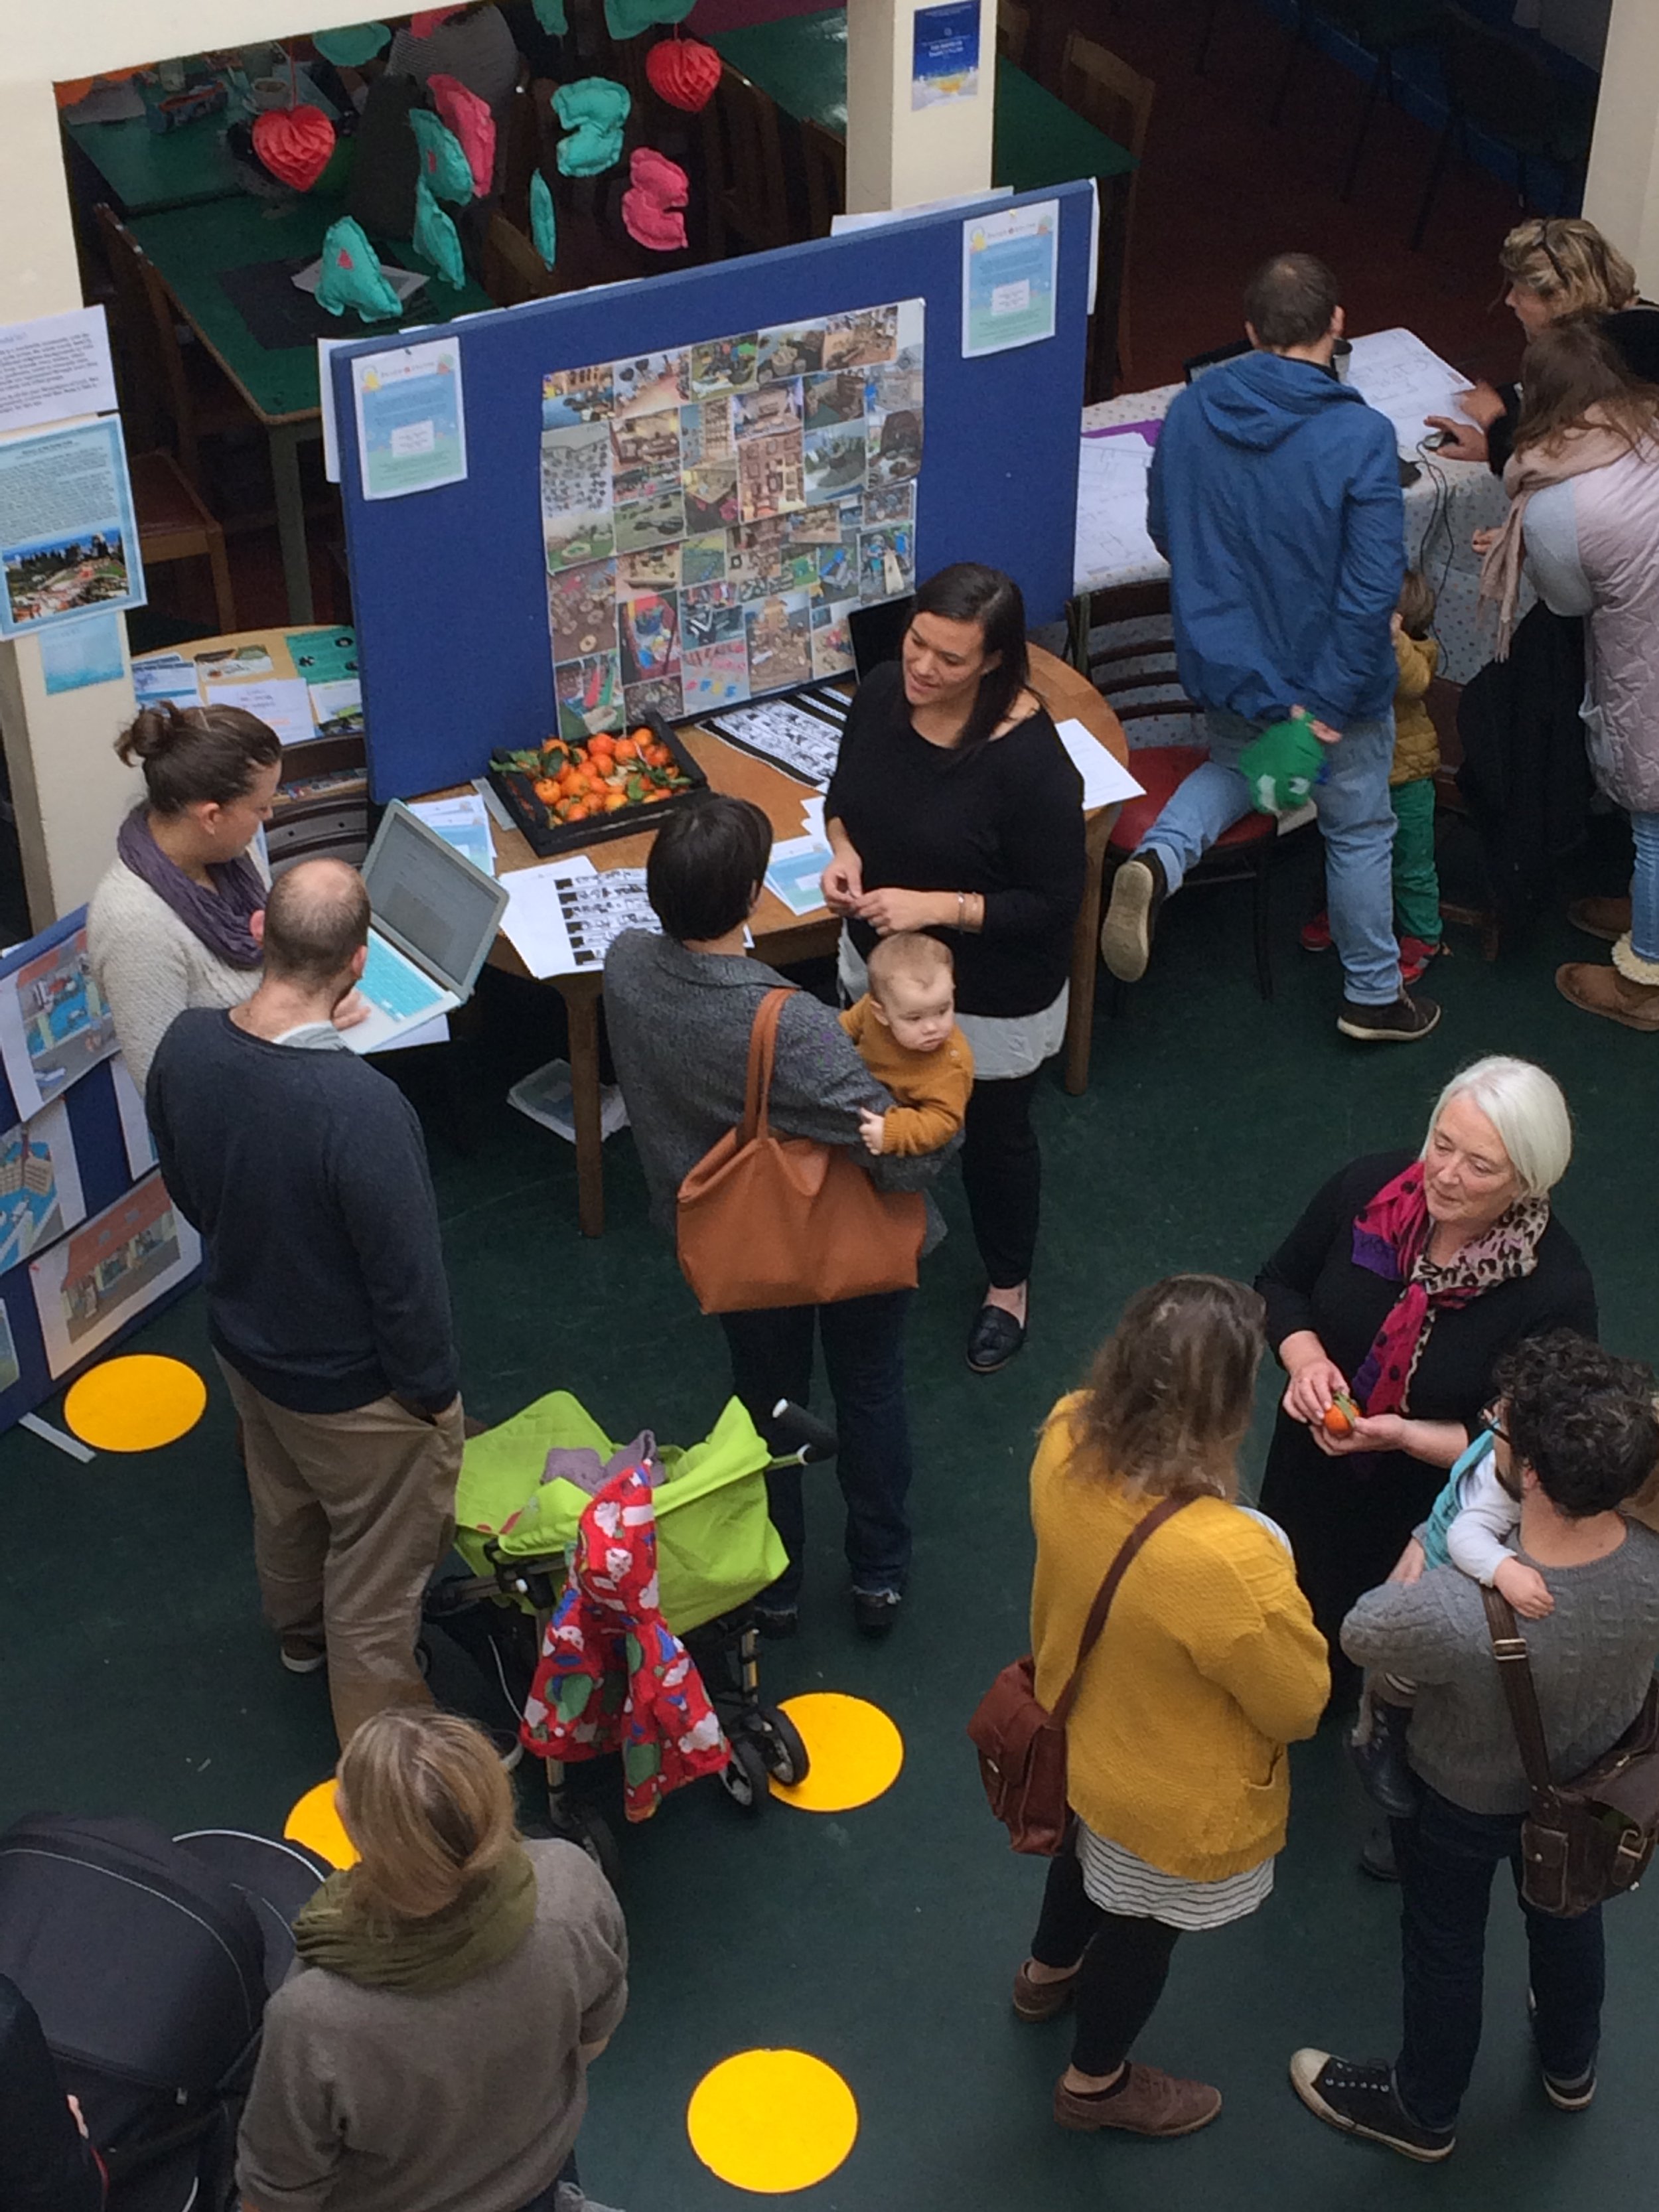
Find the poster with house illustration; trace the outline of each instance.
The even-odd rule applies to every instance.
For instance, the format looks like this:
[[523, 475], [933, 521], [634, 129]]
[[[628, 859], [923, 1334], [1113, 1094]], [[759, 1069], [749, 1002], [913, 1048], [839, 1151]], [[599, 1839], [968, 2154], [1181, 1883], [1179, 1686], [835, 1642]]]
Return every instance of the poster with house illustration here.
[[850, 670], [848, 616], [858, 605], [902, 595], [914, 587], [916, 492], [923, 448], [924, 302], [915, 299], [690, 344], [670, 351], [550, 372], [544, 378], [540, 491], [550, 644], [561, 723], [574, 734], [624, 726], [652, 709], [671, 721]]

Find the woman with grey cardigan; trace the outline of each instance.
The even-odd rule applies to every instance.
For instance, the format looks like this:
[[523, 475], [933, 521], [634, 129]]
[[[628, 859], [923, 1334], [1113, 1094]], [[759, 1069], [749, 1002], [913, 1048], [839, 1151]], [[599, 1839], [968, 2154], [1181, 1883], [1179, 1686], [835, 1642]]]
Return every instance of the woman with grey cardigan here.
[[[762, 998], [787, 980], [744, 953], [744, 935], [771, 853], [771, 825], [755, 805], [716, 795], [668, 820], [658, 832], [647, 866], [647, 894], [665, 933], [627, 932], [614, 942], [605, 963], [605, 1000], [610, 1042], [658, 1226], [674, 1236], [677, 1193], [687, 1172], [743, 1118], [750, 1034]], [[900, 1291], [824, 1304], [722, 1314], [736, 1392], [763, 1434], [779, 1400], [807, 1402], [816, 1337], [822, 1342], [840, 1437], [837, 1472], [846, 1506], [845, 1542], [856, 1623], [866, 1635], [884, 1636], [895, 1622], [908, 1574], [912, 1538], [905, 1504], [912, 1470], [903, 1364], [903, 1328], [912, 1291]], [[886, 1188], [916, 1187], [936, 1173], [942, 1154], [872, 1162], [859, 1138], [861, 1111], [885, 1112], [894, 1102], [868, 1073], [831, 1010], [804, 990], [793, 993], [780, 1020], [769, 1111], [778, 1133], [845, 1147]], [[763, 1634], [789, 1636], [798, 1626], [805, 1519], [799, 1468], [769, 1478], [770, 1511], [790, 1562], [757, 1608]]]

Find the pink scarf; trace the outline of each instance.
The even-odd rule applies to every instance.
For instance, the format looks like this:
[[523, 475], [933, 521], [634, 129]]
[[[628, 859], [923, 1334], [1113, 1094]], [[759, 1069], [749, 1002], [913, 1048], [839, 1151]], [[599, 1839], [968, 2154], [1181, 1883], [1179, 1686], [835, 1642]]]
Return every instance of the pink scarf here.
[[1498, 633], [1493, 658], [1507, 659], [1514, 623], [1524, 555], [1524, 514], [1533, 492], [1613, 464], [1631, 451], [1630, 439], [1608, 424], [1599, 403], [1587, 409], [1584, 422], [1546, 443], [1513, 452], [1503, 475], [1512, 503], [1497, 538], [1482, 561], [1479, 598], [1498, 604]]
[[1424, 1169], [1415, 1162], [1376, 1194], [1358, 1214], [1352, 1227], [1353, 1263], [1404, 1286], [1352, 1382], [1352, 1395], [1368, 1415], [1405, 1411], [1407, 1391], [1440, 1310], [1462, 1308], [1490, 1287], [1530, 1273], [1536, 1266], [1537, 1247], [1550, 1218], [1547, 1198], [1520, 1198], [1480, 1237], [1465, 1245], [1442, 1267], [1427, 1256], [1431, 1226], [1424, 1191]]

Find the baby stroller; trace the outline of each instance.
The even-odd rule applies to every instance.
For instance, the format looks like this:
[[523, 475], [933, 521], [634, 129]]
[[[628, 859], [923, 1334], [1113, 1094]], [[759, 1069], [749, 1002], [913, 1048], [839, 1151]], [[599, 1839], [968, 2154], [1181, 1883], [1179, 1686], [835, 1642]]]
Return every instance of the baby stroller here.
[[[782, 1401], [772, 1413], [769, 1445], [737, 1399], [730, 1400], [708, 1437], [691, 1448], [658, 1447], [663, 1476], [653, 1490], [662, 1613], [697, 1667], [731, 1750], [720, 1779], [734, 1804], [754, 1814], [766, 1805], [770, 1776], [787, 1784], [805, 1779], [809, 1763], [805, 1746], [787, 1716], [760, 1698], [755, 1598], [782, 1572], [787, 1554], [768, 1515], [765, 1477], [769, 1471], [833, 1457], [835, 1434], [799, 1408]], [[567, 1557], [589, 1496], [570, 1480], [543, 1479], [550, 1450], [587, 1449], [606, 1461], [618, 1448], [571, 1395], [557, 1391], [466, 1443], [457, 1497], [455, 1546], [471, 1574], [435, 1584], [427, 1598], [426, 1620], [448, 1632], [496, 1675], [516, 1721], [528, 1692], [544, 1633], [565, 1583]], [[604, 1819], [568, 1789], [563, 1765], [548, 1761], [549, 1819], [556, 1832], [583, 1844], [612, 1877], [618, 1862]]]

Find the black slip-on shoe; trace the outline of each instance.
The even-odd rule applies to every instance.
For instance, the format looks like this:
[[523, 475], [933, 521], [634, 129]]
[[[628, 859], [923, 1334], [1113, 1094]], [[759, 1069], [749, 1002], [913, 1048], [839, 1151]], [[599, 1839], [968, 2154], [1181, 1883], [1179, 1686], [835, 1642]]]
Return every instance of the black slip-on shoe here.
[[1005, 1309], [988, 1304], [981, 1307], [973, 1323], [966, 1350], [967, 1363], [975, 1373], [993, 1374], [1008, 1364], [1022, 1348], [1026, 1338], [1027, 1327]]

